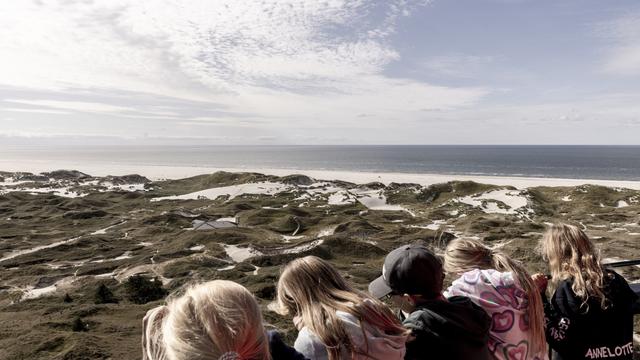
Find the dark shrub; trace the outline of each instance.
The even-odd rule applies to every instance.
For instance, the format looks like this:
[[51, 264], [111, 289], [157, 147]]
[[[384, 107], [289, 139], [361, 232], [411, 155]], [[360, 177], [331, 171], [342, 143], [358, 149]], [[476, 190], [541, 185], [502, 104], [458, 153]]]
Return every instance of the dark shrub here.
[[95, 299], [94, 297], [95, 304], [118, 303], [118, 299], [116, 298], [115, 297], [113, 293], [105, 284], [101, 284], [97, 289], [95, 295]]
[[63, 302], [66, 303], [71, 303], [73, 300], [67, 292], [63, 298]]
[[85, 322], [84, 323], [80, 317], [76, 317], [72, 323], [72, 331], [77, 332], [81, 332], [88, 331], [88, 326]]
[[138, 275], [136, 275], [129, 278], [125, 284], [125, 288], [127, 292], [128, 299], [134, 303], [139, 304], [144, 304], [156, 300], [162, 299], [168, 292], [163, 288], [162, 283], [158, 278], [151, 279]]

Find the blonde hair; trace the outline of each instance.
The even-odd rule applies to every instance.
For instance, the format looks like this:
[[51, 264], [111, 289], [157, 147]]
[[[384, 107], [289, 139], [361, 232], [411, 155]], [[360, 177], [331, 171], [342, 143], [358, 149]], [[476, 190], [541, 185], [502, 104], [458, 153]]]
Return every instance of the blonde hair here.
[[572, 279], [572, 289], [576, 296], [583, 300], [582, 304], [588, 310], [587, 300], [592, 297], [598, 301], [602, 309], [606, 309], [610, 304], [603, 290], [604, 286], [605, 275], [598, 251], [585, 233], [576, 226], [564, 224], [555, 224], [544, 234], [541, 244], [542, 255], [548, 259], [552, 278], [552, 282], [555, 286], [560, 280]]
[[166, 358], [170, 360], [217, 360], [224, 354], [229, 352], [237, 353], [240, 359], [253, 360], [269, 360], [270, 356], [268, 343], [259, 306], [252, 294], [244, 287], [231, 281], [217, 280], [198, 285], [187, 289], [184, 295], [169, 302], [162, 329]]
[[356, 350], [336, 311], [341, 311], [351, 314], [361, 322], [365, 322], [387, 334], [394, 335], [403, 335], [408, 333], [386, 305], [367, 294], [352, 288], [333, 266], [326, 261], [314, 256], [309, 256], [296, 259], [287, 264], [282, 271], [277, 287], [277, 301], [283, 315], [291, 315], [300, 317], [304, 325], [320, 339], [327, 349], [329, 360], [339, 360], [343, 348], [349, 351], [352, 355], [356, 355]]
[[148, 311], [143, 320], [142, 347], [142, 360], [162, 360], [166, 359], [164, 350], [164, 346], [162, 336], [162, 323], [168, 312], [168, 308], [165, 306], [159, 306]]
[[457, 273], [462, 273], [476, 269], [493, 269], [503, 272], [511, 272], [518, 281], [527, 295], [529, 303], [528, 309], [529, 323], [533, 350], [536, 352], [545, 351], [547, 343], [546, 342], [544, 326], [544, 311], [541, 296], [536, 286], [533, 282], [530, 275], [522, 265], [501, 252], [493, 250], [477, 240], [469, 239], [455, 239], [447, 245], [444, 256], [444, 268], [446, 272]]

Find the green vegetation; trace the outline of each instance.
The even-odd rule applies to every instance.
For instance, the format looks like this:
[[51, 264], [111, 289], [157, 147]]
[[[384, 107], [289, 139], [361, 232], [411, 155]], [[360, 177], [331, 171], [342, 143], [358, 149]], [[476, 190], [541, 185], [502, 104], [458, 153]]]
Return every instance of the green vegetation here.
[[[275, 297], [275, 289], [281, 266], [294, 258], [312, 254], [330, 260], [357, 288], [365, 290], [369, 281], [379, 276], [384, 254], [405, 243], [422, 242], [439, 250], [457, 236], [477, 236], [501, 248], [533, 270], [544, 271], [544, 263], [535, 250], [548, 222], [565, 221], [584, 226], [603, 252], [603, 257], [639, 258], [640, 223], [640, 191], [589, 186], [531, 188], [521, 194], [530, 213], [508, 213], [508, 203], [482, 200], [483, 208], [458, 201], [461, 197], [482, 195], [488, 191], [511, 188], [457, 181], [425, 187], [415, 184], [379, 184], [359, 185], [338, 181], [307, 191], [316, 180], [297, 174], [281, 178], [257, 174], [237, 174], [222, 172], [185, 179], [154, 182], [136, 176], [109, 178], [112, 183], [125, 184], [134, 180], [145, 184], [145, 192], [110, 191], [98, 182], [108, 178], [86, 178], [81, 173], [57, 173], [74, 190], [89, 193], [84, 197], [68, 198], [53, 195], [12, 192], [0, 194], [0, 255], [70, 240], [63, 244], [0, 261], [0, 359], [139, 359], [141, 320], [147, 310], [162, 303], [167, 294], [193, 283], [221, 279], [236, 281], [254, 293], [262, 306], [265, 320], [280, 330], [289, 342], [297, 334], [290, 319], [266, 309]], [[217, 187], [260, 181], [283, 182], [294, 188], [273, 196], [249, 194], [208, 200], [149, 201], [156, 197], [181, 194]], [[341, 188], [352, 193], [359, 191], [375, 192], [385, 197], [388, 203], [402, 206], [409, 211], [382, 211], [369, 209], [359, 201], [346, 205], [328, 205], [329, 188]], [[222, 217], [237, 217], [240, 226], [232, 228], [190, 231], [194, 219], [211, 221]], [[234, 248], [245, 252], [254, 251], [252, 256], [234, 261], [226, 251]], [[27, 299], [29, 291], [16, 289], [47, 289], [55, 285], [57, 290]], [[40, 187], [50, 186], [46, 177], [22, 174]], [[640, 279], [640, 270], [633, 268], [619, 270], [630, 279]], [[84, 185], [75, 178], [95, 181]], [[617, 207], [618, 201], [625, 201], [629, 206]], [[10, 173], [0, 173], [4, 178], [16, 176]]]

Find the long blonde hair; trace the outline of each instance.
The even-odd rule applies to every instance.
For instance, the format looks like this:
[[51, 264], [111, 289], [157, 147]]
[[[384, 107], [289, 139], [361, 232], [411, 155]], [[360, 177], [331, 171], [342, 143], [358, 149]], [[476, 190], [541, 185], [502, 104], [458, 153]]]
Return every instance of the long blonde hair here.
[[529, 327], [531, 335], [532, 347], [535, 352], [546, 351], [546, 342], [544, 326], [544, 311], [541, 296], [536, 286], [533, 282], [530, 275], [523, 266], [500, 251], [493, 250], [477, 240], [469, 239], [455, 239], [448, 244], [445, 251], [444, 260], [444, 268], [446, 272], [457, 273], [462, 273], [476, 269], [493, 269], [503, 272], [511, 272], [518, 281], [527, 295], [529, 303], [528, 309], [529, 323]]
[[167, 360], [216, 360], [226, 353], [236, 353], [241, 360], [269, 360], [270, 356], [268, 343], [259, 306], [252, 294], [244, 287], [234, 282], [222, 280], [215, 280], [189, 288], [182, 296], [169, 302], [162, 329], [166, 355]]
[[341, 311], [351, 314], [361, 322], [365, 322], [387, 334], [394, 335], [404, 335], [408, 333], [386, 305], [367, 294], [352, 288], [333, 266], [326, 261], [314, 256], [308, 256], [296, 259], [287, 264], [282, 271], [277, 288], [277, 300], [282, 314], [300, 317], [304, 325], [319, 338], [327, 348], [329, 360], [335, 360], [340, 359], [341, 351], [346, 348], [353, 356], [356, 352], [349, 335], [335, 311]]
[[582, 304], [588, 310], [587, 300], [592, 297], [598, 301], [602, 309], [606, 309], [610, 304], [603, 290], [604, 286], [605, 275], [598, 251], [585, 233], [576, 226], [565, 224], [555, 224], [544, 234], [541, 244], [541, 249], [544, 257], [548, 259], [553, 284], [557, 285], [560, 280], [572, 279], [572, 289], [576, 296], [583, 300]]
[[158, 306], [148, 311], [143, 320], [142, 345], [142, 360], [162, 360], [166, 359], [164, 349], [162, 333], [162, 323], [168, 312], [168, 308], [165, 306]]

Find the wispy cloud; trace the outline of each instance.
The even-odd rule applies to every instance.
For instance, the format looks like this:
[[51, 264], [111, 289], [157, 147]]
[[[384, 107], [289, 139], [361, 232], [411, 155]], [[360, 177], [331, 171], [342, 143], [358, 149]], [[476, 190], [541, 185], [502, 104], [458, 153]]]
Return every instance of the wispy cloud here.
[[[487, 93], [488, 89], [435, 86], [411, 79], [393, 79], [384, 74], [385, 67], [402, 57], [389, 40], [399, 21], [429, 2], [416, 0], [366, 1], [267, 0], [262, 2], [228, 0], [197, 2], [182, 0], [148, 2], [130, 0], [88, 1], [36, 0], [0, 3], [0, 50], [0, 85], [26, 89], [55, 91], [67, 98], [53, 100], [38, 98], [12, 100], [43, 109], [118, 114], [122, 117], [181, 119], [183, 126], [192, 116], [206, 116], [210, 110], [224, 111], [227, 119], [248, 115], [271, 120], [274, 126], [286, 126], [290, 122], [317, 122], [315, 114], [354, 123], [365, 108], [368, 113], [382, 115], [398, 111], [407, 112], [426, 107], [451, 108], [473, 104]], [[78, 89], [95, 91], [125, 91], [191, 102], [191, 108], [183, 107], [171, 114], [161, 114], [149, 107], [125, 106], [106, 98], [83, 102], [75, 99]]]
[[607, 72], [620, 75], [635, 76], [640, 75], [640, 9], [614, 20], [599, 24], [596, 31], [598, 35], [606, 39], [609, 43], [604, 64], [604, 70]]

